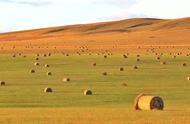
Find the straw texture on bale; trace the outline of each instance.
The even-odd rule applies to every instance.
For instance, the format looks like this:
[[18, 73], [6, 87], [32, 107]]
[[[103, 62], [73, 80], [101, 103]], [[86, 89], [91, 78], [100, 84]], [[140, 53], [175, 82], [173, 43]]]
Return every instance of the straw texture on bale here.
[[157, 96], [152, 96], [141, 94], [139, 94], [136, 98], [134, 104], [134, 109], [137, 110], [163, 110], [164, 108], [164, 103], [161, 97]]

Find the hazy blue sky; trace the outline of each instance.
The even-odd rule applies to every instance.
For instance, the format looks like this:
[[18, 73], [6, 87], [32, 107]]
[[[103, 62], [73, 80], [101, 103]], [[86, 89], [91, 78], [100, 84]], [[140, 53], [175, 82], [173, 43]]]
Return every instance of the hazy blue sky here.
[[10, 31], [23, 30], [37, 28], [55, 26], [59, 26], [71, 24], [86, 23], [90, 23], [94, 22], [116, 20], [129, 18], [140, 17], [145, 17], [168, 18], [175, 18], [186, 17], [190, 16], [190, 0], [0, 0], [0, 32]]

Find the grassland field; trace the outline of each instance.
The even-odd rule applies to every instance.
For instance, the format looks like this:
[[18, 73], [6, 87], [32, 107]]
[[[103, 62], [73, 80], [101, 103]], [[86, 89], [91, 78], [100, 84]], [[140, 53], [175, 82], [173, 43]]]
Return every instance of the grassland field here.
[[[125, 59], [122, 54], [116, 53], [105, 58], [101, 55], [91, 54], [93, 55], [83, 54], [79, 55], [75, 54], [70, 54], [67, 56], [57, 53], [50, 56], [44, 57], [40, 53], [39, 60], [35, 60], [37, 54], [25, 54], [26, 57], [16, 55], [16, 57], [12, 57], [12, 54], [0, 54], [0, 80], [5, 81], [6, 85], [0, 87], [0, 124], [26, 124], [58, 124], [62, 123], [67, 124], [154, 124], [177, 124], [181, 123], [185, 124], [189, 124], [190, 120], [190, 82], [186, 79], [190, 74], [190, 56], [186, 56], [185, 54], [179, 55], [175, 58], [168, 53], [164, 53], [159, 61], [156, 58], [157, 56], [151, 53], [142, 53], [139, 58], [136, 53], [132, 53]], [[142, 92], [148, 94], [161, 96], [164, 100], [165, 106], [164, 111], [136, 111], [132, 110], [133, 101], [138, 94]], [[93, 91], [93, 96], [86, 96], [82, 93], [85, 89], [89, 89]], [[54, 91], [51, 93], [44, 93], [43, 89], [50, 86]], [[70, 82], [63, 82], [62, 78], [71, 78]], [[39, 67], [34, 65], [35, 61], [39, 63]], [[30, 73], [31, 68], [35, 70], [35, 73]], [[50, 64], [49, 68], [44, 67], [45, 64]], [[52, 72], [52, 75], [48, 76], [46, 72]], [[108, 72], [107, 76], [102, 75], [103, 72]], [[166, 64], [162, 66], [161, 62], [166, 62]], [[187, 63], [187, 66], [183, 67], [183, 63]], [[133, 69], [134, 65], [138, 67], [138, 69]], [[122, 67], [124, 71], [118, 70]], [[93, 62], [98, 65], [93, 66]], [[137, 61], [137, 57], [141, 60]]]

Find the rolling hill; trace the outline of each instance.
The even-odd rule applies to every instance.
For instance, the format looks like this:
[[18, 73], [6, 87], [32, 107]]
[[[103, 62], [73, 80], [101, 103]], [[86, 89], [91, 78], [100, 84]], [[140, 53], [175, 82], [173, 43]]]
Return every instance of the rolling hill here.
[[15, 46], [20, 47], [33, 46], [40, 47], [38, 46], [56, 47], [62, 49], [62, 48], [69, 49], [75, 49], [85, 45], [92, 49], [109, 49], [117, 46], [118, 49], [125, 49], [126, 47], [137, 46], [148, 46], [152, 45], [159, 46], [167, 46], [171, 45], [182, 46], [190, 46], [190, 18], [172, 19], [168, 20], [148, 18], [137, 18], [135, 19], [130, 19], [118, 21], [106, 22], [90, 24], [84, 24], [64, 26], [47, 28], [41, 29], [22, 31], [16, 32], [4, 33], [0, 34], [0, 46]]

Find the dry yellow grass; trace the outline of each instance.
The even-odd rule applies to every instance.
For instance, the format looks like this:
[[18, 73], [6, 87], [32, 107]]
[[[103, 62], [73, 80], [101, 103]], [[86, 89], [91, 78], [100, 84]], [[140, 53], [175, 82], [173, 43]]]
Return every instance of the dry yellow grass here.
[[133, 124], [148, 124], [146, 123], [153, 124], [181, 124], [181, 123], [185, 124], [189, 124], [190, 120], [190, 115], [189, 110], [183, 110], [183, 113], [181, 113], [181, 110], [174, 110], [170, 111], [170, 110], [154, 112], [143, 112], [135, 111], [124, 108], [2, 108], [0, 109], [1, 113], [0, 123], [3, 124], [19, 124], [23, 123], [32, 124], [124, 124], [128, 123]]

